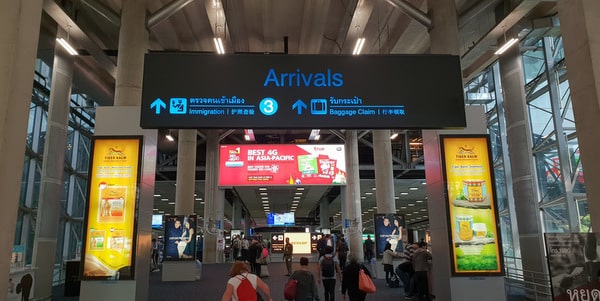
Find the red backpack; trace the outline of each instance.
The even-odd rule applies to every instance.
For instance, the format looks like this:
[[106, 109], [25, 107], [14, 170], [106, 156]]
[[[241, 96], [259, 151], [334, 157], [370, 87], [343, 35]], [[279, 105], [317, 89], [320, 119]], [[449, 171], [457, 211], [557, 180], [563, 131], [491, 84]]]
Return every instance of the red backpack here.
[[243, 277], [240, 279], [240, 277], [235, 277], [240, 280], [240, 283], [237, 288], [236, 290], [236, 294], [238, 298], [239, 301], [257, 301], [257, 294], [256, 290], [252, 284], [249, 279], [242, 275], [239, 276]]

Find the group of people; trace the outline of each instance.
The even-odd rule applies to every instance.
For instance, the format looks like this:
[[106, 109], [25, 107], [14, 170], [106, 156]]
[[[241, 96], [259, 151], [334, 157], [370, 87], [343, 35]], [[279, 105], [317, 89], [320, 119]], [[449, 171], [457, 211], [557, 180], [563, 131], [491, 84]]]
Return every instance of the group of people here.
[[262, 265], [266, 263], [266, 259], [262, 250], [265, 249], [268, 251], [268, 247], [265, 243], [254, 237], [249, 241], [248, 239], [244, 238], [237, 234], [233, 239], [232, 244], [232, 251], [234, 260], [237, 261], [248, 262], [251, 268], [250, 272], [260, 277], [262, 272]]
[[432, 259], [431, 253], [427, 249], [427, 243], [423, 241], [420, 242], [406, 245], [403, 252], [399, 254], [400, 263], [396, 269], [396, 271], [403, 284], [405, 294], [404, 299], [409, 300], [417, 299], [422, 300], [430, 300], [429, 284], [429, 280], [428, 276], [430, 264]]
[[[295, 301], [320, 300], [318, 284], [323, 284], [323, 300], [328, 301], [333, 301], [335, 296], [337, 280], [341, 280], [341, 290], [344, 300], [356, 301], [365, 300], [367, 294], [359, 289], [359, 273], [361, 269], [371, 278], [371, 273], [364, 265], [360, 263], [358, 257], [352, 253], [348, 252], [348, 247], [342, 234], [333, 247], [333, 238], [326, 234], [323, 238], [324, 248], [319, 248], [319, 258], [316, 273], [309, 269], [309, 259], [305, 257], [300, 257], [300, 268], [292, 272], [293, 246], [287, 237], [283, 251], [283, 256], [287, 272], [286, 276], [297, 281]], [[266, 283], [254, 272], [250, 270], [244, 261], [236, 260], [233, 265], [230, 272], [226, 290], [222, 297], [222, 301], [239, 300], [247, 300], [241, 295], [250, 296], [249, 300], [272, 300], [270, 289]], [[247, 284], [258, 293], [256, 295], [245, 293]]]

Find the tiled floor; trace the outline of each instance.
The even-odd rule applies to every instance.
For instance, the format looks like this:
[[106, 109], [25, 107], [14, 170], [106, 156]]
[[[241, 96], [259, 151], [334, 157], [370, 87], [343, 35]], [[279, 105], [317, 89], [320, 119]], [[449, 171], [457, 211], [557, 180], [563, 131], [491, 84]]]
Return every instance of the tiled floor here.
[[[161, 272], [153, 272], [150, 276], [150, 283], [149, 300], [164, 301], [174, 301], [179, 300], [183, 301], [196, 300], [209, 301], [216, 300], [220, 300], [226, 285], [230, 264], [214, 264], [202, 266], [202, 280], [190, 282], [163, 282], [161, 279]], [[278, 301], [283, 301], [283, 288], [287, 280], [284, 263], [272, 263], [267, 266], [271, 275], [267, 278], [262, 278], [270, 287], [273, 300]], [[403, 288], [388, 288], [384, 279], [374, 279], [374, 282], [377, 287], [377, 293], [367, 295], [367, 301], [382, 300], [403, 300]], [[59, 301], [75, 301], [80, 299], [77, 297], [64, 297], [64, 286], [55, 287], [55, 293], [52, 300]], [[507, 301], [515, 301], [528, 300], [521, 296], [508, 296]], [[336, 283], [337, 292], [336, 300], [342, 300], [342, 296], [340, 290], [340, 282]], [[437, 296], [436, 301], [450, 301], [449, 298], [445, 298], [441, 296]], [[311, 263], [311, 268], [316, 269], [315, 264]], [[318, 288], [322, 289], [322, 285]]]

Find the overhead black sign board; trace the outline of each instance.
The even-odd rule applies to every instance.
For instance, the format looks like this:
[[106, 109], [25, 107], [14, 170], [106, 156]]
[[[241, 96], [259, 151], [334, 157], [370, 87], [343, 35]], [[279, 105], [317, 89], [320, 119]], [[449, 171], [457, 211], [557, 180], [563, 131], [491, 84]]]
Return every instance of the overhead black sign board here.
[[426, 128], [466, 127], [460, 63], [458, 56], [442, 55], [222, 55], [191, 53], [148, 53], [145, 59], [141, 114], [141, 128], [237, 128], [360, 129]]

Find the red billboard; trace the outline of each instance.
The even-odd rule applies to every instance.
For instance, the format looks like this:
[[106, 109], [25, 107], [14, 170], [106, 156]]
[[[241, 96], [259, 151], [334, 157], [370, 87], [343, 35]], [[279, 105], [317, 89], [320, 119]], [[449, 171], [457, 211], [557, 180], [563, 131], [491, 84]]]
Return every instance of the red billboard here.
[[254, 145], [220, 145], [220, 168], [219, 185], [223, 186], [290, 185], [346, 185], [346, 167], [344, 145], [318, 145], [314, 144], [294, 145], [252, 144]]

